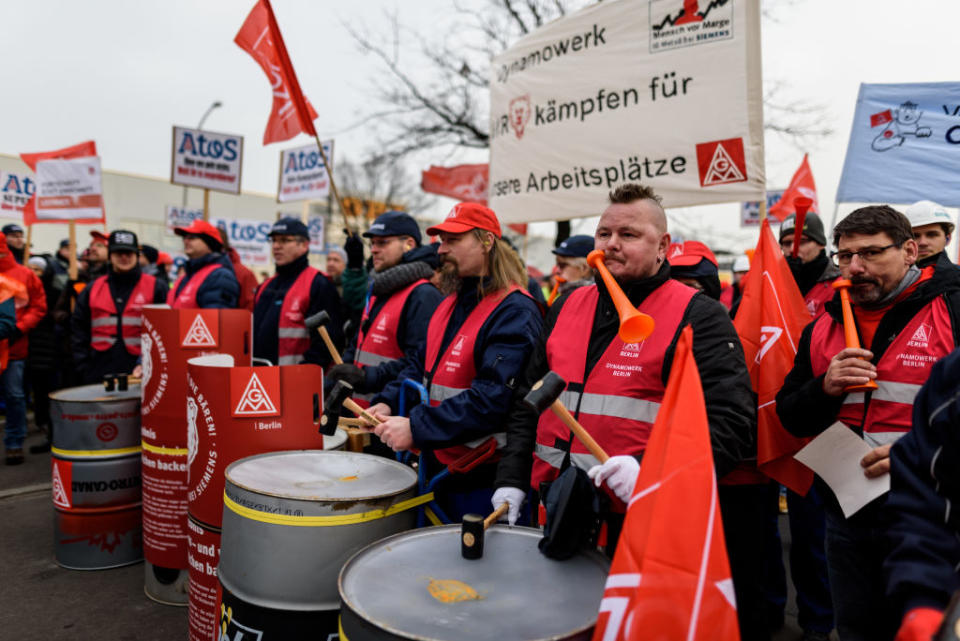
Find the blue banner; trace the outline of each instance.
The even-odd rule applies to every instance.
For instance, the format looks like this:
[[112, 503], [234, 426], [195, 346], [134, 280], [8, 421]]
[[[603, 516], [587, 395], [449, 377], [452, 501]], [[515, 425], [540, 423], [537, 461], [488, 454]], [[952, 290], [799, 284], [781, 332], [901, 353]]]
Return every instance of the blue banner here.
[[845, 161], [836, 200], [840, 202], [905, 204], [926, 199], [948, 206], [960, 206], [960, 82], [893, 84], [861, 84]]

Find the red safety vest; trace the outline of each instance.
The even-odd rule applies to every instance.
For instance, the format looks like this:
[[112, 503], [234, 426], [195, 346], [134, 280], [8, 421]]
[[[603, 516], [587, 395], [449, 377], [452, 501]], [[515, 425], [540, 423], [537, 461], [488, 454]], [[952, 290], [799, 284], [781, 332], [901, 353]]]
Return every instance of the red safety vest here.
[[[873, 447], [894, 442], [911, 429], [913, 401], [920, 388], [927, 380], [934, 363], [951, 352], [955, 347], [950, 315], [943, 297], [938, 296], [922, 308], [888, 346], [877, 365], [877, 389], [869, 393], [869, 401], [865, 401], [865, 393], [846, 393], [837, 419], [856, 431], [862, 430], [865, 440]], [[810, 352], [812, 371], [816, 378], [825, 373], [833, 356], [845, 348], [843, 326], [826, 313], [817, 320], [811, 335]]]
[[358, 347], [354, 362], [358, 367], [372, 366], [402, 358], [404, 354], [397, 339], [399, 322], [408, 298], [417, 287], [430, 283], [425, 279], [420, 279], [391, 295], [375, 317], [376, 323], [371, 326], [368, 333], [364, 335], [363, 328], [369, 318], [368, 314], [376, 302], [376, 297], [372, 295], [362, 317], [357, 342]]
[[734, 298], [734, 286], [730, 285], [722, 289], [719, 298], [719, 302], [725, 306], [728, 311], [732, 309]]
[[[98, 351], [106, 351], [112, 347], [117, 339], [117, 309], [109, 288], [107, 275], [96, 278], [91, 288], [89, 301], [91, 320], [91, 347]], [[122, 335], [125, 348], [131, 355], [139, 356], [141, 352], [141, 339], [142, 307], [153, 302], [156, 280], [152, 275], [142, 274], [130, 295], [121, 316]]]
[[[561, 310], [546, 345], [548, 367], [567, 381], [567, 387], [559, 398], [609, 455], [635, 455], [644, 451], [665, 390], [662, 378], [664, 356], [682, 321], [686, 308], [697, 290], [674, 280], [669, 280], [648, 295], [637, 309], [656, 317], [654, 333], [643, 342], [626, 344], [616, 335], [584, 381], [588, 349], [599, 293], [596, 285], [579, 288], [571, 294]], [[555, 480], [566, 454], [566, 444], [571, 438], [571, 432], [552, 411], [542, 413], [538, 423], [531, 486], [538, 489], [540, 482]], [[572, 439], [571, 448], [571, 464], [586, 470], [599, 463], [577, 439]]]
[[203, 267], [193, 274], [193, 275], [178, 294], [178, 288], [186, 275], [180, 276], [175, 282], [167, 297], [167, 304], [174, 309], [188, 309], [197, 308], [196, 296], [205, 279], [214, 271], [219, 268], [224, 267], [219, 263], [213, 263]]
[[818, 282], [808, 291], [805, 297], [805, 302], [813, 320], [817, 319], [825, 312], [824, 305], [834, 297], [835, 291], [832, 286], [834, 280]]
[[[278, 365], [286, 365], [297, 364], [301, 362], [304, 354], [310, 347], [310, 334], [304, 323], [305, 313], [309, 309], [311, 287], [314, 277], [322, 272], [308, 265], [298, 276], [286, 294], [283, 300], [278, 327]], [[277, 276], [273, 276], [265, 281], [257, 291], [254, 304], [259, 301], [260, 295]]]
[[[469, 390], [476, 373], [476, 365], [474, 361], [474, 348], [478, 333], [488, 318], [507, 296], [517, 290], [528, 296], [527, 292], [516, 285], [511, 285], [506, 292], [497, 292], [486, 295], [468, 316], [441, 357], [439, 350], [457, 299], [456, 294], [446, 296], [432, 316], [428, 326], [425, 359], [425, 373], [433, 372], [432, 378], [424, 377], [423, 383], [427, 388], [431, 406], [436, 406], [446, 399]], [[458, 445], [434, 451], [437, 458], [443, 464], [451, 463], [487, 439], [483, 438], [465, 445]], [[491, 434], [497, 438], [499, 448], [505, 443], [505, 433]]]

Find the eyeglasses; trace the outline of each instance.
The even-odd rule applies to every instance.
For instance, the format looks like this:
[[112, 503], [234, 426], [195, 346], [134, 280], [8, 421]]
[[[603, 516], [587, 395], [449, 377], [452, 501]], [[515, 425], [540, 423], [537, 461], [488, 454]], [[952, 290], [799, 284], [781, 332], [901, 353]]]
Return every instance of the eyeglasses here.
[[845, 266], [850, 264], [854, 256], [859, 256], [862, 261], [867, 263], [877, 261], [882, 254], [890, 248], [899, 247], [902, 244], [894, 243], [883, 247], [868, 247], [856, 252], [844, 251], [838, 251], [830, 253], [834, 262], [839, 266]]
[[270, 237], [270, 242], [273, 244], [287, 244], [301, 241], [301, 237], [297, 236], [283, 236], [275, 235]]

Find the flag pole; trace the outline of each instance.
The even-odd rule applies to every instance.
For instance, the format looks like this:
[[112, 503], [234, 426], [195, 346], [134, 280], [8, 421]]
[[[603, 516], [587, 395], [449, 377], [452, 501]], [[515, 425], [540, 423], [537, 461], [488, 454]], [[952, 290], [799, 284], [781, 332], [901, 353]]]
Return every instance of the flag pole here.
[[[338, 203], [345, 225], [349, 225], [347, 218], [347, 211], [339, 195], [334, 178], [333, 169], [329, 162], [318, 134], [314, 135], [323, 163], [326, 168], [332, 194], [334, 199]], [[359, 225], [354, 215], [354, 231], [359, 233]]]
[[204, 188], [203, 193], [203, 220], [207, 223], [209, 220], [209, 201], [210, 191], [208, 188]]
[[761, 224], [766, 219], [767, 215], [767, 206], [765, 194], [759, 203], [759, 219]]
[[32, 233], [33, 225], [28, 223], [27, 227], [26, 244], [25, 246], [24, 257], [25, 260], [29, 259], [32, 246]]
[[68, 275], [71, 280], [76, 281], [78, 277], [78, 270], [76, 244], [76, 224], [74, 220], [70, 220], [68, 224], [69, 232], [69, 260]]

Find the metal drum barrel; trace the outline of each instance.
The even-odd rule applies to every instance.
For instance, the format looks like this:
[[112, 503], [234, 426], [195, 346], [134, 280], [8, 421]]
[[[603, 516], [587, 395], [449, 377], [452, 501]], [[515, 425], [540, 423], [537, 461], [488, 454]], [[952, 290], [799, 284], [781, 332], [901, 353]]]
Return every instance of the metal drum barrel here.
[[72, 569], [91, 570], [122, 566], [140, 561], [142, 556], [140, 433], [140, 389], [137, 384], [124, 391], [105, 391], [101, 384], [62, 389], [50, 394], [52, 420], [54, 427], [52, 448], [52, 481], [55, 522], [55, 555], [58, 565]]
[[359, 453], [306, 450], [257, 455], [235, 462], [227, 468], [219, 575], [223, 598], [220, 612], [230, 616], [219, 623], [228, 630], [261, 630], [264, 638], [304, 639], [325, 638], [337, 630], [336, 612], [338, 608], [337, 576], [343, 563], [357, 550], [374, 541], [414, 526], [415, 508], [426, 500], [416, 496], [416, 474], [412, 469], [389, 459]]
[[341, 602], [341, 639], [356, 641], [411, 639], [438, 641], [463, 641], [497, 639], [526, 640], [590, 640], [595, 625], [609, 568], [606, 558], [595, 552], [585, 552], [565, 561], [550, 560], [537, 550], [543, 532], [536, 529], [493, 525], [486, 531], [483, 557], [470, 561], [461, 557], [460, 524], [416, 530], [382, 539], [357, 553], [344, 566], [338, 579]]

